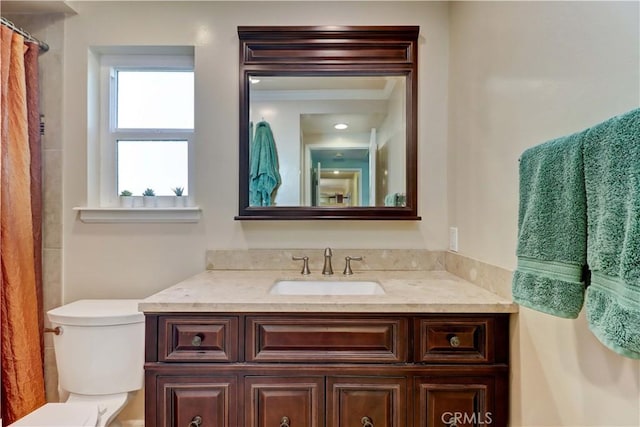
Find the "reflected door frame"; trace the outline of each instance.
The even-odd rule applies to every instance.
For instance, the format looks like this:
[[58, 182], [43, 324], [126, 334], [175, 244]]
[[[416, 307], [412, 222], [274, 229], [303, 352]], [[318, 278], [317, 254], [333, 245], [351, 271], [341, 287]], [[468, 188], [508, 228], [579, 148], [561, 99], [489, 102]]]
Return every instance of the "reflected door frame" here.
[[[322, 178], [322, 173], [328, 173], [337, 170], [341, 172], [345, 172], [352, 173], [354, 177], [354, 182], [351, 183], [352, 187], [355, 183], [356, 188], [353, 188], [348, 197], [350, 198], [350, 202], [349, 206], [354, 206], [359, 207], [363, 206], [363, 183], [362, 178], [364, 170], [360, 168], [330, 168], [320, 169], [320, 164], [318, 164], [318, 178], [319, 176], [317, 187], [315, 191], [318, 196], [318, 198], [316, 206], [323, 206], [320, 200], [321, 198], [322, 191], [321, 179], [329, 180], [333, 178], [329, 177]], [[357, 204], [354, 204], [354, 195], [357, 195]], [[347, 197], [346, 193], [344, 197]]]
[[[311, 152], [314, 150], [335, 150], [336, 148], [335, 144], [323, 143], [304, 144], [304, 157], [302, 170], [305, 171], [301, 175], [303, 181], [300, 187], [302, 193], [300, 198], [303, 202], [305, 206], [312, 206], [312, 187], [314, 184], [312, 171], [316, 165], [312, 164], [312, 159]], [[369, 146], [358, 143], [345, 143], [340, 146], [340, 148], [345, 150], [350, 149], [369, 149]]]

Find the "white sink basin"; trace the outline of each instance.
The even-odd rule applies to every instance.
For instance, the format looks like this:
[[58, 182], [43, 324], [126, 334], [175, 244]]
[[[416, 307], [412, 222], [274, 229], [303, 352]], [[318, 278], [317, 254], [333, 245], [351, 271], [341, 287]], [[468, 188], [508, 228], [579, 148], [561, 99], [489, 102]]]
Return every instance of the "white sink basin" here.
[[374, 281], [323, 280], [278, 280], [271, 288], [268, 293], [276, 295], [381, 295], [385, 294], [384, 288], [378, 283]]

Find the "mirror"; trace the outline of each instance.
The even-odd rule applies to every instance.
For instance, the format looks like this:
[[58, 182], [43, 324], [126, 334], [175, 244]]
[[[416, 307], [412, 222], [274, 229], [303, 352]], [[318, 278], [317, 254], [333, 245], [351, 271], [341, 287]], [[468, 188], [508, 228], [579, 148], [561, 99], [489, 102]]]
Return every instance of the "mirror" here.
[[[269, 124], [277, 152], [281, 182], [271, 195], [269, 202], [272, 206], [303, 206], [307, 207], [326, 206], [338, 207], [403, 206], [406, 192], [406, 137], [405, 96], [406, 88], [404, 76], [293, 76], [249, 76], [250, 128], [263, 121]], [[259, 206], [260, 202], [250, 197], [250, 206]], [[385, 195], [398, 195], [392, 200]]]
[[417, 72], [416, 53], [417, 27], [239, 27], [240, 51], [240, 158], [239, 219], [417, 219], [417, 165], [416, 116]]

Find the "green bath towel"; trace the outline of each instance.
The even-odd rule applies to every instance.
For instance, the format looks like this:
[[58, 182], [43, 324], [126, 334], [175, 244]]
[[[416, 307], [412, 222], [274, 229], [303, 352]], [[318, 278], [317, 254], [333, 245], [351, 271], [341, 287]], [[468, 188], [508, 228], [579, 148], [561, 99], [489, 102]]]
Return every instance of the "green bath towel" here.
[[519, 228], [517, 253], [518, 265], [513, 277], [512, 292], [516, 303], [543, 312], [565, 318], [576, 318], [582, 308], [584, 297], [583, 269], [586, 263], [586, 202], [585, 197], [582, 141], [587, 132], [582, 132], [552, 140], [526, 150], [521, 156], [519, 169], [520, 177]]
[[253, 141], [250, 148], [250, 175], [249, 190], [250, 206], [271, 206], [273, 193], [281, 183], [276, 146], [270, 126], [267, 122], [262, 121], [257, 124]]
[[613, 350], [627, 357], [640, 358], [640, 108], [626, 114], [620, 115], [590, 129], [584, 141], [584, 156], [588, 221], [587, 226], [588, 244], [587, 257], [589, 266], [592, 271], [591, 285], [587, 288], [586, 305], [587, 319], [591, 330], [600, 341]]

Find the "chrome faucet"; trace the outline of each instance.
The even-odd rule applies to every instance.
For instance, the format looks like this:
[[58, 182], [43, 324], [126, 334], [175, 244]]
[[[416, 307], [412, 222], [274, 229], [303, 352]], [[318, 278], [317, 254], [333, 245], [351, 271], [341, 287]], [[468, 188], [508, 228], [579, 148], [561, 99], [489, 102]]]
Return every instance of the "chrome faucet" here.
[[343, 272], [344, 275], [352, 275], [354, 274], [351, 267], [351, 261], [362, 261], [364, 257], [360, 256], [353, 257], [351, 256], [346, 256], [345, 259], [345, 268]]
[[331, 263], [332, 252], [331, 248], [326, 247], [324, 251], [324, 263], [322, 273], [324, 275], [332, 275], [333, 271]]
[[309, 260], [308, 256], [292, 256], [292, 260], [302, 260], [303, 262], [303, 266], [301, 272], [302, 275], [309, 275], [310, 273], [309, 264]]

